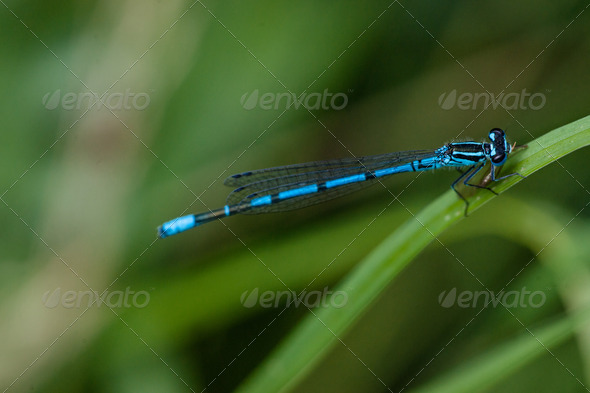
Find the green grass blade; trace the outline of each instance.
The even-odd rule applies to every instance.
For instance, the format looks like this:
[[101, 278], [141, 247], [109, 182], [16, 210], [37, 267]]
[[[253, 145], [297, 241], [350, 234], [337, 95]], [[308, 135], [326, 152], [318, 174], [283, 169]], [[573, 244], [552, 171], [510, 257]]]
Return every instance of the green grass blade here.
[[[271, 392], [284, 391], [295, 384], [329, 349], [334, 344], [339, 341], [346, 330], [367, 308], [390, 282], [408, 265], [411, 260], [448, 227], [464, 217], [464, 203], [457, 198], [454, 192], [450, 190], [435, 200], [421, 212], [401, 226], [359, 264], [343, 281], [336, 290], [345, 291], [348, 295], [348, 301], [345, 307], [315, 310], [303, 321], [238, 390], [242, 392]], [[514, 153], [503, 168], [503, 174], [516, 172], [527, 176], [572, 152], [590, 144], [590, 116], [556, 129], [528, 143], [528, 148]], [[496, 196], [484, 190], [479, 190], [470, 199], [470, 213]], [[513, 176], [493, 185], [498, 194], [524, 179], [517, 176]]]
[[444, 377], [438, 378], [416, 390], [410, 391], [414, 393], [461, 393], [486, 391], [497, 383], [499, 379], [513, 374], [520, 368], [542, 355], [552, 354], [551, 349], [571, 338], [580, 327], [587, 327], [590, 317], [590, 309], [575, 312], [572, 316], [549, 323], [541, 328], [524, 332], [520, 337], [506, 342], [469, 362], [455, 369]]

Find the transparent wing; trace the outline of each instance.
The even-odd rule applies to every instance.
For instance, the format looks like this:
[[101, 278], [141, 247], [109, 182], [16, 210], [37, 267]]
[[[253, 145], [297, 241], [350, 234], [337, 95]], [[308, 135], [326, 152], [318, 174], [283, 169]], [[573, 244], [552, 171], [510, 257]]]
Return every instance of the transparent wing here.
[[225, 179], [224, 185], [231, 187], [237, 187], [244, 186], [259, 182], [263, 180], [283, 178], [292, 175], [303, 174], [307, 174], [312, 177], [316, 175], [325, 178], [330, 175], [329, 171], [343, 169], [347, 168], [351, 170], [362, 168], [368, 170], [383, 168], [431, 156], [435, 153], [431, 150], [417, 150], [415, 151], [408, 151], [389, 153], [378, 155], [322, 161], [317, 161], [298, 164], [274, 167], [240, 173], [232, 175]]
[[[259, 206], [255, 208], [242, 211], [242, 214], [256, 214], [276, 212], [280, 212], [298, 209], [328, 201], [368, 187], [377, 183], [378, 179], [371, 179], [362, 182], [354, 183], [334, 188], [322, 190], [315, 193], [277, 201], [271, 204]], [[228, 197], [227, 204], [235, 204], [246, 207], [250, 207], [250, 201], [255, 198], [277, 193], [301, 187], [305, 184], [297, 183], [293, 185], [285, 185], [278, 187], [265, 190], [261, 192], [247, 195], [240, 193], [233, 193]]]
[[[416, 160], [432, 157], [435, 152], [422, 150], [391, 153], [381, 155], [355, 158], [313, 162], [265, 169], [238, 174], [227, 178], [224, 184], [231, 186], [240, 186], [228, 195], [226, 203], [230, 205], [237, 205], [249, 207], [252, 199], [257, 198], [327, 181], [386, 168], [395, 167]], [[332, 188], [321, 190], [317, 192], [283, 200], [279, 200], [272, 203], [243, 211], [244, 214], [254, 214], [287, 211], [301, 208], [324, 202], [356, 191], [370, 186], [378, 182], [378, 179], [371, 179], [360, 182], [356, 182]]]

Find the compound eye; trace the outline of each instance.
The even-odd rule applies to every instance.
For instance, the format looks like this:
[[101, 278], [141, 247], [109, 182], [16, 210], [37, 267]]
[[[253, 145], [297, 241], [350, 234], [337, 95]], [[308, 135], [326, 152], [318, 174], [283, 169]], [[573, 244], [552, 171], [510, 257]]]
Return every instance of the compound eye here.
[[501, 154], [497, 154], [490, 158], [493, 165], [498, 166], [502, 165], [506, 160], [507, 156], [507, 155], [503, 153]]
[[504, 136], [505, 134], [503, 130], [496, 128], [495, 128], [491, 130], [489, 134], [489, 138], [491, 141], [495, 141]]

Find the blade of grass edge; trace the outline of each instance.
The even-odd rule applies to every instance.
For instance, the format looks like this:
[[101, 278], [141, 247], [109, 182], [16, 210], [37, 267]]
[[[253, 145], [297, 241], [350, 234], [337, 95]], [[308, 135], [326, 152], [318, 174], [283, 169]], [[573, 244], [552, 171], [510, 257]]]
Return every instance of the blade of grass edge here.
[[[486, 391], [492, 387], [504, 377], [512, 375], [519, 369], [542, 355], [555, 356], [550, 349], [562, 344], [573, 336], [577, 330], [583, 326], [587, 326], [590, 321], [590, 309], [586, 308], [571, 315], [546, 324], [536, 329], [526, 331], [516, 338], [505, 342], [501, 345], [478, 356], [474, 359], [454, 369], [450, 372], [410, 392], [413, 393], [454, 393]], [[575, 375], [574, 377], [585, 388], [583, 384]]]
[[[503, 390], [498, 384], [508, 379], [526, 366], [535, 367], [532, 363], [543, 356], [554, 359], [557, 371], [565, 371], [565, 379], [572, 378], [572, 384], [581, 386], [583, 391], [589, 389], [582, 381], [587, 380], [588, 374], [576, 369], [575, 360], [563, 358], [563, 352], [559, 353], [559, 347], [575, 337], [582, 364], [586, 364], [588, 344], [585, 338], [590, 327], [590, 276], [587, 262], [590, 257], [590, 247], [586, 241], [590, 236], [588, 221], [578, 216], [576, 222], [570, 224], [567, 231], [563, 230], [563, 222], [570, 219], [570, 214], [549, 209], [544, 203], [538, 204], [512, 200], [517, 206], [518, 215], [512, 228], [505, 228], [499, 223], [507, 221], [509, 213], [485, 213], [496, 222], [490, 224], [497, 229], [481, 228], [485, 232], [494, 233], [509, 239], [519, 238], [529, 245], [531, 251], [535, 253], [546, 245], [546, 236], [540, 234], [532, 228], [540, 223], [549, 227], [551, 233], [560, 235], [553, 239], [549, 248], [535, 255], [535, 261], [549, 269], [557, 285], [560, 297], [566, 308], [564, 313], [547, 321], [534, 323], [535, 328], [511, 312], [521, 326], [521, 334], [504, 340], [466, 361], [461, 362], [441, 372], [422, 385], [408, 391], [408, 393], [466, 393], [496, 391]], [[498, 312], [506, 312], [506, 309], [498, 308]], [[533, 214], [535, 220], [526, 220]]]

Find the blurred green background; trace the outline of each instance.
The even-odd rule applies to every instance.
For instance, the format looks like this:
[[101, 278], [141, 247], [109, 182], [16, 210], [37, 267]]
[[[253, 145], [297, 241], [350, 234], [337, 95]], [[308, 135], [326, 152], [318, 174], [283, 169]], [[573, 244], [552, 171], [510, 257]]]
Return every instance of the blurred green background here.
[[[156, 242], [155, 227], [179, 215], [223, 206], [228, 190], [222, 180], [233, 173], [291, 163], [435, 147], [454, 140], [482, 140], [493, 126], [505, 128], [511, 140], [523, 143], [590, 113], [590, 13], [586, 1], [401, 2], [236, 2], [86, 2], [38, 3], [5, 1], [0, 8], [0, 118], [4, 119], [0, 140], [0, 220], [0, 376], [2, 391], [131, 392], [233, 391], [310, 312], [303, 307], [245, 307], [243, 297], [257, 291], [320, 291], [330, 289], [393, 230], [444, 191], [457, 176], [453, 171], [400, 175], [385, 183], [401, 202], [381, 187], [300, 211], [279, 214], [235, 217]], [[587, 209], [590, 181], [586, 151], [579, 151], [540, 171], [455, 226], [418, 257], [336, 345], [291, 391], [354, 392], [410, 391], [432, 384], [507, 342], [580, 308], [588, 296], [590, 215]], [[485, 391], [578, 392], [590, 385], [590, 340], [582, 328], [555, 347], [509, 371]], [[541, 291], [546, 299], [541, 307], [442, 306], [440, 298], [452, 291]], [[288, 108], [283, 100], [269, 110], [255, 95], [289, 94], [337, 94], [343, 100], [328, 108]], [[504, 101], [510, 108], [463, 105], [451, 98], [500, 93], [516, 95], [538, 94], [530, 106]], [[89, 304], [81, 293], [106, 290], [113, 302]], [[142, 307], [116, 301], [124, 293], [141, 293]], [[104, 96], [110, 110], [100, 103], [92, 106], [88, 91]], [[564, 250], [576, 255], [566, 261]]]

